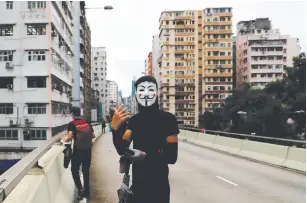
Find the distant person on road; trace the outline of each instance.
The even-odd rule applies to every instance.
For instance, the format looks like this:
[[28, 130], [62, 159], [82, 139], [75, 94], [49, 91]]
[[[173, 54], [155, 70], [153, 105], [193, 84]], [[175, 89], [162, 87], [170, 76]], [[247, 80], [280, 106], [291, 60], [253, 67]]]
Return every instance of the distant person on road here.
[[[92, 140], [95, 136], [94, 130], [91, 125], [84, 119], [82, 119], [80, 114], [81, 112], [79, 107], [72, 107], [71, 112], [72, 110], [73, 121], [68, 124], [68, 134], [65, 142], [69, 142], [73, 139], [74, 140], [73, 149], [73, 153], [71, 159], [71, 169], [73, 178], [76, 186], [78, 190], [77, 200], [80, 201], [84, 198], [90, 198], [89, 183], [89, 170], [91, 162], [91, 156]], [[82, 187], [79, 172], [81, 164], [82, 166], [82, 170], [84, 182], [84, 187]]]
[[102, 133], [105, 133], [106, 123], [106, 121], [104, 119], [102, 122]]
[[176, 118], [173, 114], [166, 112], [159, 111], [158, 100], [158, 86], [155, 78], [148, 76], [143, 76], [137, 80], [135, 84], [136, 92], [136, 97], [138, 104], [139, 113], [131, 117], [128, 123], [127, 129], [124, 133], [120, 130], [120, 126], [127, 121], [130, 116], [123, 105], [116, 109], [112, 121], [112, 126], [113, 140], [115, 140], [115, 146], [119, 154], [122, 156], [133, 140], [133, 148], [145, 152], [146, 156], [144, 160], [133, 162], [132, 169], [132, 184], [131, 189], [133, 192], [131, 203], [170, 203], [170, 187], [168, 177], [169, 172], [168, 165], [176, 163], [178, 151], [178, 137], [179, 131]]

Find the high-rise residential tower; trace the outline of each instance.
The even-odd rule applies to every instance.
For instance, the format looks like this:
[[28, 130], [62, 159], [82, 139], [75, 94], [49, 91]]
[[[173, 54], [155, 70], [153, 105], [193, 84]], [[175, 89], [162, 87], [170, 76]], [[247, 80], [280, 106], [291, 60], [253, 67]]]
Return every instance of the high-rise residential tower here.
[[256, 18], [258, 19], [247, 21], [240, 21], [237, 25], [237, 30], [236, 49], [237, 53], [236, 76], [236, 85], [240, 86], [245, 82], [249, 83], [254, 87], [263, 88], [267, 84], [278, 79], [282, 79], [285, 72], [284, 67], [292, 67], [292, 60], [294, 56], [298, 56], [300, 52], [299, 40], [297, 38], [293, 38], [287, 35], [282, 35], [278, 29], [272, 29], [271, 21], [267, 18]]
[[164, 110], [173, 113], [177, 118], [179, 124], [198, 126], [199, 117], [203, 112], [208, 111], [219, 106], [230, 93], [232, 89], [232, 8], [207, 8], [203, 10], [163, 11], [160, 17], [160, 32], [159, 36], [162, 46], [162, 53], [158, 59], [158, 64], [160, 64], [160, 104]]
[[92, 85], [93, 89], [98, 90], [100, 94], [99, 97], [99, 102], [101, 106], [102, 112], [102, 118], [106, 119], [107, 111], [108, 111], [107, 106], [108, 95], [107, 82], [107, 57], [106, 48], [104, 47], [92, 47]]

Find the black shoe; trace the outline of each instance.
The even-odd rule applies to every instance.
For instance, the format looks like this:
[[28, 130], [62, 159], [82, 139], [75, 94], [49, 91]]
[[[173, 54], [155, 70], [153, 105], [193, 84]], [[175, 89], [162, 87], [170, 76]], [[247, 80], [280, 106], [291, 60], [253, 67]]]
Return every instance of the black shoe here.
[[83, 200], [84, 196], [84, 188], [81, 188], [83, 189], [79, 190], [77, 198], [78, 202], [79, 201]]

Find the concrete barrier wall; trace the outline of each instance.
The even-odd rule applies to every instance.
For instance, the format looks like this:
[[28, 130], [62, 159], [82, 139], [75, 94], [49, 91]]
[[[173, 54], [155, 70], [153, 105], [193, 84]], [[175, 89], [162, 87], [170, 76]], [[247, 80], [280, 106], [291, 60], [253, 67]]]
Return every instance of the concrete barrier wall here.
[[306, 172], [306, 150], [304, 149], [296, 148], [285, 146], [271, 144], [239, 139], [232, 138], [201, 133], [191, 132], [192, 131], [181, 130], [179, 137], [180, 140], [193, 144], [209, 148], [234, 155], [258, 161], [272, 165], [289, 168], [290, 169], [297, 170], [302, 172]]
[[[64, 150], [64, 146], [60, 144], [55, 144], [38, 162], [39, 168], [33, 168], [20, 182], [8, 196], [4, 201], [4, 203], [14, 203], [18, 202], [27, 203], [37, 203], [41, 202], [46, 203], [70, 203], [74, 202], [75, 196], [75, 187], [74, 182], [72, 178], [70, 167], [66, 169], [63, 166], [64, 156], [62, 152]], [[101, 135], [102, 130], [101, 125], [97, 125], [93, 127], [96, 134], [94, 141]]]
[[290, 168], [291, 168], [302, 171], [306, 171], [306, 150], [304, 149], [298, 148], [294, 148], [290, 147], [288, 153], [287, 157], [284, 163], [284, 166]]

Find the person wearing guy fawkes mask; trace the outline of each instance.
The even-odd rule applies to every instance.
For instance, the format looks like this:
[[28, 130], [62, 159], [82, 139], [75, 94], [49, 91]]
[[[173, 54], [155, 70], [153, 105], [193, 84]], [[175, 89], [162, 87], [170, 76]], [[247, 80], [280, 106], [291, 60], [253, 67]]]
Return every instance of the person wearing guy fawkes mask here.
[[135, 84], [136, 92], [136, 99], [138, 103], [139, 113], [130, 118], [125, 134], [119, 131], [121, 124], [125, 122], [129, 115], [124, 108], [123, 105], [116, 109], [112, 119], [112, 126], [113, 140], [117, 140], [114, 144], [117, 150], [120, 155], [124, 154], [125, 149], [129, 147], [130, 144], [133, 140], [133, 148], [145, 152], [146, 156], [143, 160], [134, 162], [132, 168], [132, 184], [131, 188], [134, 193], [131, 200], [131, 203], [170, 203], [170, 187], [168, 177], [169, 170], [167, 165], [176, 163], [178, 151], [178, 137], [179, 131], [176, 118], [173, 114], [166, 112], [159, 111], [157, 92], [158, 86], [155, 78], [148, 76], [143, 76], [137, 80]]

